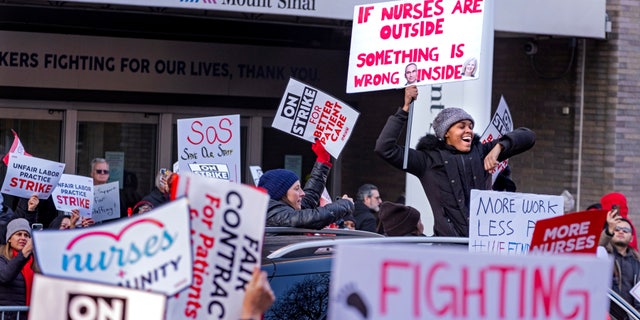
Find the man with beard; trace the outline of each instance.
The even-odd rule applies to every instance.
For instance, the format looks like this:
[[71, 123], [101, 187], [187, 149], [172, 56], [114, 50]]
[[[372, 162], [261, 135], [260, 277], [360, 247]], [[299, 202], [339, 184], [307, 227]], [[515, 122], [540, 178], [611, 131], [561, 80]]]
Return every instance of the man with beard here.
[[[617, 210], [613, 209], [608, 212], [607, 219], [607, 226], [603, 231], [600, 238], [600, 245], [605, 247], [607, 251], [614, 259], [612, 289], [628, 302], [633, 307], [640, 310], [640, 303], [631, 295], [630, 291], [640, 279], [640, 255], [637, 250], [629, 246], [635, 232], [633, 225], [629, 220], [619, 215]], [[626, 314], [613, 302], [610, 306], [610, 313], [617, 319], [627, 319]]]
[[353, 214], [355, 221], [355, 226], [357, 230], [361, 230], [383, 234], [384, 232], [380, 230], [381, 226], [379, 222], [378, 215], [379, 207], [382, 202], [378, 188], [372, 184], [365, 184], [360, 186], [356, 195], [355, 208]]

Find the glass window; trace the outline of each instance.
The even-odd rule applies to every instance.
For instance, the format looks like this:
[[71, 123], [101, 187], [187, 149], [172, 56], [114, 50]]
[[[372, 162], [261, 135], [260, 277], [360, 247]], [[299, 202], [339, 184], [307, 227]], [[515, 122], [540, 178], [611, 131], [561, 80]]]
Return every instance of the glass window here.
[[265, 320], [282, 319], [291, 319], [310, 320], [323, 319], [328, 310], [330, 273], [323, 273], [277, 277], [271, 280], [270, 284], [277, 299], [268, 311], [265, 314]]
[[[95, 158], [118, 159], [110, 164], [110, 171], [109, 182], [119, 181], [121, 190], [121, 207], [125, 210], [129, 207], [133, 207], [141, 198], [151, 192], [154, 186], [155, 177], [157, 170], [157, 124], [80, 121], [77, 128], [76, 162], [77, 174], [89, 176], [91, 160]], [[126, 211], [120, 214], [125, 215]]]
[[[62, 126], [61, 115], [48, 113], [47, 110], [23, 110], [19, 112], [20, 114], [11, 115], [12, 112], [4, 112], [4, 116], [17, 116], [28, 117], [32, 119], [0, 119], [0, 145], [1, 157], [8, 153], [14, 140], [12, 129], [16, 132], [27, 153], [33, 156], [53, 161], [60, 161], [61, 157], [61, 142]], [[4, 204], [12, 208], [16, 207], [18, 199], [9, 195], [3, 194], [4, 200]], [[4, 181], [7, 169], [6, 165], [0, 165], [0, 178]], [[52, 120], [45, 120], [48, 118]]]

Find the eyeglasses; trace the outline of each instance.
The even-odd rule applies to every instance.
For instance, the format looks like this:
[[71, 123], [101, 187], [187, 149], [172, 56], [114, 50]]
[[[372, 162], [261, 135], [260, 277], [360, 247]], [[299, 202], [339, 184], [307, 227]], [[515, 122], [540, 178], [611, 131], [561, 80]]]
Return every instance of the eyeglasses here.
[[103, 170], [97, 169], [94, 171], [98, 174], [109, 174], [109, 170]]
[[616, 232], [620, 231], [624, 233], [631, 233], [632, 231], [632, 229], [628, 227], [622, 227], [616, 226], [615, 229]]

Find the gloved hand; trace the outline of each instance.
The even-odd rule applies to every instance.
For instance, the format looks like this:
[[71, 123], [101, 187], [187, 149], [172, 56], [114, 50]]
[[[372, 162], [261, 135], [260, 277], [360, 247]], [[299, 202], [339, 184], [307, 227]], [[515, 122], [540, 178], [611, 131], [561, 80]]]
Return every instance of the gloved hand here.
[[328, 153], [319, 139], [316, 139], [312, 147], [313, 152], [317, 155], [317, 157], [316, 161], [324, 164], [330, 167], [332, 166], [331, 161], [330, 163], [331, 157], [329, 153]]

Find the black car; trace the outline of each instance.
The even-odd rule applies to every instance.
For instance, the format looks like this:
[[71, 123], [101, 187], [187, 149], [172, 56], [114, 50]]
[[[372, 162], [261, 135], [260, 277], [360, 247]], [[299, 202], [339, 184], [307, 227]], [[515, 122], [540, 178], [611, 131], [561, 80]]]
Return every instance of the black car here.
[[[432, 245], [436, 244], [451, 245], [468, 245], [468, 238], [434, 237], [385, 237], [375, 233], [337, 229], [314, 230], [291, 228], [267, 228], [263, 249], [262, 270], [267, 272], [271, 286], [276, 296], [276, 301], [265, 314], [265, 320], [310, 320], [327, 319], [332, 261], [335, 244], [340, 243], [412, 243], [422, 245]], [[628, 313], [628, 319], [635, 319], [640, 320], [640, 313], [634, 309], [615, 292], [609, 289], [608, 296], [611, 304], [616, 304]], [[611, 319], [616, 320], [612, 315]]]

